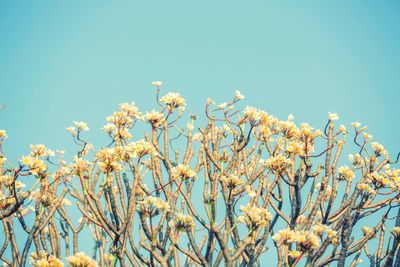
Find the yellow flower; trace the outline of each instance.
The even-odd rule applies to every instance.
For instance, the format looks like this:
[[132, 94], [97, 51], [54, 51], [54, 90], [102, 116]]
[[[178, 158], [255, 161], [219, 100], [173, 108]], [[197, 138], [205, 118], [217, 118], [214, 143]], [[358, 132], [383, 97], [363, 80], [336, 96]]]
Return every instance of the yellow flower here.
[[193, 217], [189, 215], [185, 215], [181, 213], [178, 213], [175, 218], [174, 220], [169, 223], [169, 226], [177, 230], [178, 231], [182, 231], [193, 228], [195, 227], [195, 223]]
[[30, 262], [33, 267], [63, 267], [64, 265], [61, 260], [52, 255], [49, 255], [49, 257], [45, 251], [41, 251], [38, 255], [36, 252], [31, 253], [30, 258]]
[[196, 174], [190, 167], [190, 166], [182, 164], [178, 164], [176, 167], [172, 168], [171, 173], [171, 177], [174, 179], [180, 178], [183, 180], [185, 180], [191, 178], [196, 178]]
[[338, 170], [340, 177], [338, 178], [344, 179], [349, 182], [353, 180], [351, 179], [354, 179], [355, 175], [354, 173], [349, 167], [345, 166], [341, 166]]
[[66, 258], [69, 267], [98, 267], [98, 264], [92, 259], [84, 253], [83, 252], [79, 252], [74, 255]]
[[160, 98], [160, 102], [164, 103], [168, 106], [171, 111], [177, 108], [182, 112], [184, 111], [186, 104], [184, 99], [179, 93], [169, 92], [166, 95]]
[[158, 155], [158, 153], [155, 148], [152, 144], [142, 139], [139, 140], [131, 143], [130, 142], [126, 148], [126, 150], [128, 154], [130, 157], [137, 158], [142, 157], [148, 154], [154, 156]]
[[34, 175], [40, 175], [44, 174], [48, 167], [44, 162], [36, 157], [28, 156], [23, 156], [21, 160], [21, 163], [24, 165], [28, 166], [29, 168], [30, 173]]
[[334, 121], [334, 120], [338, 120], [339, 118], [337, 113], [333, 113], [329, 112], [328, 114], [329, 120]]
[[236, 175], [230, 174], [232, 175], [224, 176], [221, 179], [222, 183], [223, 181], [227, 186], [228, 188], [233, 189], [240, 185], [244, 184], [244, 181], [241, 179]]
[[122, 169], [122, 168], [119, 163], [120, 158], [118, 156], [114, 148], [105, 148], [96, 153], [96, 157], [99, 161], [98, 165], [101, 170], [105, 173], [109, 173], [114, 171], [118, 171]]
[[157, 215], [159, 211], [165, 212], [169, 210], [170, 208], [169, 204], [161, 199], [157, 197], [150, 196], [146, 196], [143, 200], [137, 202], [137, 210], [147, 216]]
[[257, 109], [253, 107], [247, 106], [244, 110], [245, 117], [251, 121], [257, 121], [261, 119], [261, 114], [260, 110]]
[[290, 257], [294, 259], [298, 258], [301, 254], [301, 252], [296, 250], [293, 250], [289, 252], [288, 255]]
[[89, 128], [86, 122], [80, 121], [75, 121], [73, 122], [76, 128], [77, 129], [79, 130], [77, 131], [88, 131], [89, 129]]
[[156, 87], [161, 87], [162, 86], [162, 82], [160, 81], [153, 81], [151, 84]]
[[240, 100], [244, 99], [244, 94], [243, 96], [239, 90], [236, 90], [235, 94], [235, 98], [236, 100]]
[[5, 130], [0, 129], [0, 140], [3, 140], [8, 138], [8, 136]]
[[147, 121], [150, 121], [148, 122], [154, 126], [152, 127], [157, 127], [163, 123], [165, 119], [163, 114], [154, 110], [150, 111], [152, 112], [146, 112], [145, 118], [146, 116]]
[[249, 204], [245, 206], [240, 206], [240, 209], [243, 213], [243, 215], [238, 217], [238, 221], [247, 224], [248, 228], [254, 229], [257, 227], [261, 227], [265, 226], [272, 220], [272, 216], [270, 212], [265, 208], [256, 206], [256, 205]]

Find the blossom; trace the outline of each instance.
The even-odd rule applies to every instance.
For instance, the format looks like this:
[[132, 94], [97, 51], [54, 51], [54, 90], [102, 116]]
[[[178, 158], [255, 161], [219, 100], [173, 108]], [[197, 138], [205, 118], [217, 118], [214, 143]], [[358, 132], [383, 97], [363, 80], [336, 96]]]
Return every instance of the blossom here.
[[70, 134], [74, 134], [76, 130], [76, 128], [74, 127], [68, 127], [66, 128], [67, 132], [69, 132]]
[[265, 208], [256, 206], [256, 205], [249, 204], [245, 206], [240, 206], [240, 211], [242, 211], [244, 215], [239, 216], [238, 219], [239, 222], [246, 223], [247, 225], [250, 229], [254, 229], [257, 227], [261, 227], [265, 226], [272, 220], [272, 216], [270, 212]]
[[165, 119], [163, 114], [157, 111], [153, 110], [150, 112], [146, 112], [145, 118], [155, 127], [157, 127], [162, 123], [164, 122], [164, 118]]
[[370, 228], [366, 226], [362, 227], [361, 229], [364, 235], [369, 236], [374, 235], [375, 232], [374, 229]]
[[154, 146], [150, 143], [142, 139], [139, 140], [134, 142], [129, 143], [127, 147], [126, 146], [126, 150], [129, 156], [134, 158], [138, 158], [148, 154], [153, 156], [158, 155], [158, 154]]
[[168, 106], [170, 110], [173, 110], [177, 108], [182, 112], [184, 111], [186, 105], [185, 100], [179, 93], [172, 92], [168, 92], [166, 95], [160, 98], [160, 102], [164, 103]]
[[208, 97], [206, 101], [207, 105], [211, 105], [215, 103], [212, 99]]
[[190, 166], [182, 164], [178, 164], [176, 167], [172, 168], [171, 172], [171, 176], [173, 179], [180, 178], [183, 180], [189, 179], [190, 178], [194, 178], [196, 177], [196, 173], [190, 168]]
[[228, 104], [225, 102], [221, 103], [218, 105], [218, 108], [222, 109], [226, 108]]
[[256, 121], [261, 119], [261, 115], [260, 110], [257, 109], [253, 107], [247, 106], [243, 111], [247, 119], [251, 120]]
[[240, 100], [244, 99], [245, 98], [244, 95], [243, 96], [239, 90], [236, 90], [235, 93], [235, 99]]
[[160, 81], [153, 81], [151, 84], [156, 87], [161, 87], [162, 86], [162, 82]]
[[0, 140], [3, 140], [8, 138], [8, 136], [5, 130], [0, 129]]
[[174, 220], [169, 223], [169, 226], [175, 229], [180, 232], [181, 231], [187, 230], [195, 227], [195, 223], [193, 217], [189, 215], [181, 214], [183, 213], [179, 213], [175, 216]]
[[130, 102], [132, 103], [121, 103], [119, 106], [119, 107], [121, 111], [126, 113], [129, 117], [136, 118], [140, 118], [141, 116], [141, 112], [139, 112], [139, 108], [136, 106], [135, 102]]
[[372, 142], [371, 144], [372, 148], [377, 156], [383, 155], [387, 154], [387, 152], [383, 145], [380, 144], [376, 142]]
[[44, 174], [48, 167], [44, 162], [36, 157], [28, 156], [23, 156], [21, 160], [20, 160], [22, 164], [28, 166], [31, 174], [38, 175]]
[[54, 152], [51, 150], [47, 149], [45, 145], [40, 144], [36, 144], [34, 145], [30, 145], [32, 152], [31, 150], [30, 156], [35, 157], [39, 157], [54, 156]]
[[342, 166], [338, 169], [339, 175], [340, 173], [340, 178], [347, 180], [349, 183], [355, 176], [354, 172], [348, 167], [346, 166]]
[[346, 127], [344, 125], [340, 125], [338, 131], [343, 134], [347, 133], [346, 132]]
[[292, 230], [288, 228], [286, 229], [282, 229], [280, 230], [272, 236], [272, 239], [280, 245], [282, 244], [286, 245], [295, 241], [294, 236], [295, 238], [295, 231]]
[[89, 129], [89, 128], [86, 122], [80, 121], [75, 121], [73, 122], [75, 126], [78, 131], [88, 131]]
[[278, 155], [276, 156], [272, 156], [268, 159], [265, 161], [265, 165], [272, 170], [279, 172], [281, 172], [283, 171], [291, 165], [291, 163], [289, 159], [282, 155]]
[[121, 170], [122, 168], [119, 163], [119, 158], [114, 148], [105, 148], [96, 153], [96, 159], [99, 160], [98, 167], [105, 173], [109, 173], [109, 172]]
[[298, 258], [301, 254], [301, 252], [296, 250], [290, 250], [292, 251], [288, 252], [288, 256], [294, 259]]
[[81, 157], [74, 156], [74, 162], [71, 166], [71, 169], [73, 169], [77, 172], [76, 173], [80, 174], [87, 170], [91, 164], [88, 160], [84, 159]]
[[322, 237], [323, 234], [326, 234], [328, 241], [330, 241], [332, 243], [337, 244], [339, 240], [338, 238], [337, 231], [334, 230], [328, 227], [327, 225], [321, 224], [317, 223], [319, 224], [314, 225], [313, 230], [314, 234], [318, 235], [318, 236]]
[[363, 192], [369, 195], [375, 195], [376, 193], [376, 192], [369, 184], [365, 183], [359, 183], [357, 186], [357, 188], [358, 190]]
[[37, 254], [36, 252], [32, 252], [30, 256], [30, 262], [33, 267], [63, 267], [64, 265], [61, 260], [56, 257], [52, 255], [48, 255], [47, 252], [43, 251], [42, 251]]
[[352, 122], [351, 125], [352, 126], [355, 128], [357, 128], [361, 126], [361, 123], [357, 122]]
[[159, 211], [165, 212], [169, 210], [170, 208], [169, 204], [161, 199], [157, 197], [150, 196], [146, 196], [143, 200], [137, 202], [137, 210], [139, 211], [147, 216], [158, 214]]
[[241, 179], [236, 175], [230, 174], [231, 175], [223, 176], [220, 180], [226, 184], [228, 188], [233, 189], [240, 185], [244, 184], [244, 181]]
[[84, 253], [83, 252], [79, 252], [74, 255], [66, 258], [69, 267], [98, 267], [98, 264], [92, 259]]
[[334, 121], [334, 120], [338, 120], [339, 118], [338, 114], [337, 113], [333, 113], [329, 112], [328, 115], [329, 120]]
[[245, 188], [246, 191], [249, 196], [250, 197], [252, 198], [256, 196], [256, 192], [254, 191], [250, 185], [246, 184], [244, 188]]

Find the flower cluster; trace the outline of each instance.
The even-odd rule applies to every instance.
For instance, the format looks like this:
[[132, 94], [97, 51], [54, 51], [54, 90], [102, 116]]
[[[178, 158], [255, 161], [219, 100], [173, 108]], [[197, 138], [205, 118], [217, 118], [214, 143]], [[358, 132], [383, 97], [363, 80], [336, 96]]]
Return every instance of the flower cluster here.
[[8, 136], [5, 130], [0, 129], [0, 142], [1, 142], [6, 139], [8, 138]]
[[98, 264], [92, 259], [84, 253], [83, 252], [79, 252], [74, 255], [66, 258], [69, 267], [98, 267]]
[[265, 161], [265, 165], [270, 169], [279, 173], [280, 173], [286, 170], [291, 164], [290, 160], [285, 157], [286, 156], [280, 155], [276, 155], [278, 156], [272, 156], [268, 159]]
[[38, 255], [36, 252], [31, 253], [30, 258], [30, 262], [33, 267], [63, 267], [64, 265], [61, 260], [56, 257], [52, 255], [48, 255], [45, 251], [41, 251]]
[[157, 197], [150, 196], [146, 196], [144, 199], [137, 202], [137, 210], [146, 216], [151, 216], [155, 215], [159, 213], [159, 211], [165, 212], [169, 210], [170, 208], [169, 204], [161, 199]]
[[349, 167], [345, 166], [340, 166], [338, 170], [340, 177], [338, 178], [343, 179], [347, 181], [350, 182], [354, 179], [355, 175], [354, 173]]
[[357, 185], [357, 189], [362, 192], [366, 194], [371, 196], [375, 196], [376, 195], [376, 191], [367, 183], [358, 183]]
[[168, 107], [170, 111], [174, 110], [174, 109], [178, 108], [180, 112], [183, 112], [185, 109], [186, 104], [184, 99], [179, 93], [169, 92], [166, 95], [160, 98], [160, 102], [165, 103]]
[[164, 114], [159, 112], [155, 110], [150, 111], [152, 112], [146, 112], [146, 113], [145, 117], [148, 122], [155, 128], [159, 127], [165, 120]]
[[243, 184], [245, 182], [236, 175], [232, 174], [226, 176], [225, 176], [224, 175], [221, 179], [222, 182], [225, 183], [228, 188], [233, 189]]
[[337, 243], [338, 245], [339, 240], [338, 236], [337, 231], [334, 230], [330, 228], [326, 225], [320, 224], [315, 224], [313, 228], [313, 232], [318, 236], [322, 237], [324, 233], [325, 235], [326, 233], [327, 239], [328, 241], [336, 245]]
[[148, 154], [152, 156], [154, 156], [158, 155], [158, 154], [154, 146], [150, 143], [142, 139], [139, 140], [134, 142], [129, 143], [127, 147], [126, 146], [126, 151], [131, 158], [139, 158], [144, 156]]
[[171, 173], [172, 180], [173, 179], [181, 178], [182, 180], [186, 180], [190, 178], [194, 178], [196, 177], [196, 173], [190, 167], [190, 166], [182, 164], [178, 164], [176, 167], [172, 168]]
[[122, 168], [119, 162], [120, 159], [114, 148], [104, 148], [97, 152], [96, 157], [96, 159], [99, 161], [98, 165], [101, 170], [105, 173], [109, 173], [115, 171], [121, 170]]
[[247, 106], [244, 110], [243, 112], [245, 116], [246, 119], [250, 121], [257, 121], [261, 119], [261, 111], [253, 107]]
[[23, 156], [21, 160], [21, 163], [29, 167], [29, 172], [34, 175], [41, 176], [43, 176], [45, 173], [48, 167], [44, 162], [37, 157], [27, 156]]
[[129, 131], [134, 125], [135, 120], [142, 119], [142, 115], [137, 106], [133, 103], [121, 103], [119, 107], [119, 111], [114, 112], [112, 116], [107, 117], [107, 124], [101, 129], [106, 132], [116, 140], [124, 139], [128, 139], [132, 138], [132, 134]]
[[308, 231], [299, 231], [288, 229], [282, 229], [284, 230], [280, 230], [271, 238], [280, 245], [281, 244], [287, 245], [291, 243], [296, 243], [297, 247], [297, 249], [304, 252], [313, 251], [319, 248], [320, 244], [320, 240], [317, 235], [312, 232]]
[[175, 229], [179, 232], [194, 228], [195, 227], [195, 223], [193, 217], [189, 215], [186, 215], [181, 213], [177, 213], [173, 221], [170, 221], [169, 226], [174, 229]]
[[65, 129], [70, 133], [70, 134], [75, 135], [78, 133], [80, 133], [82, 131], [88, 131], [89, 129], [89, 128], [86, 122], [80, 121], [74, 121], [74, 126], [72, 126]]
[[371, 144], [372, 148], [374, 151], [374, 152], [377, 156], [386, 155], [388, 154], [387, 150], [384, 147], [384, 146], [376, 142], [372, 142]]
[[240, 206], [240, 209], [243, 213], [244, 214], [238, 217], [238, 221], [247, 225], [249, 229], [253, 229], [253, 230], [258, 227], [262, 227], [265, 226], [271, 221], [272, 217], [271, 213], [265, 208], [254, 205], [249, 204], [245, 206]]

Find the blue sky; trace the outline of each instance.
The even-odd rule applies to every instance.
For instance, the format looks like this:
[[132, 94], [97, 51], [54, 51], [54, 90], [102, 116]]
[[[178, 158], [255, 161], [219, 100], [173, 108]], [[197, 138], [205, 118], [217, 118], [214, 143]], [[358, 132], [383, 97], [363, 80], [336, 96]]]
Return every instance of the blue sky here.
[[106, 116], [116, 109], [118, 104], [125, 101], [135, 101], [143, 111], [154, 107], [154, 90], [150, 83], [154, 80], [161, 80], [165, 85], [163, 90], [179, 91], [187, 100], [189, 109], [201, 115], [208, 95], [218, 102], [229, 100], [237, 88], [246, 96], [245, 103], [261, 108], [281, 118], [294, 113], [297, 122], [306, 121], [318, 128], [324, 127], [328, 112], [337, 112], [345, 124], [357, 120], [369, 126], [369, 132], [394, 155], [400, 148], [398, 140], [398, 100], [400, 96], [400, 5], [398, 1], [241, 1], [0, 1], [0, 103], [7, 106], [0, 113], [0, 128], [7, 130], [9, 137], [4, 148], [10, 160], [16, 162], [20, 155], [28, 152], [29, 144], [43, 143], [54, 149], [73, 149], [72, 143], [65, 129], [74, 120], [86, 120], [91, 128], [90, 137], [100, 142], [104, 135], [100, 131]]
[[74, 120], [85, 120], [96, 130], [103, 125], [104, 119], [121, 101], [136, 101], [142, 109], [153, 108], [151, 80], [162, 80], [165, 85], [164, 90], [178, 91], [188, 99], [188, 107], [200, 114], [207, 95], [222, 102], [232, 95], [235, 89], [240, 89], [246, 97], [246, 103], [262, 108], [282, 118], [293, 112], [298, 121], [308, 121], [317, 127], [323, 127], [328, 110], [338, 112], [344, 124], [356, 120], [369, 125], [372, 134], [395, 151], [398, 126], [396, 107], [399, 94], [400, 54], [399, 4], [394, 1], [351, 1], [292, 3], [288, 1], [205, 1], [199, 2], [190, 1], [1, 1], [0, 6], [0, 81], [1, 103], [8, 105], [0, 114], [0, 125], [9, 132], [8, 148], [17, 156], [29, 143], [46, 143], [52, 146], [62, 146], [68, 138], [63, 129]]

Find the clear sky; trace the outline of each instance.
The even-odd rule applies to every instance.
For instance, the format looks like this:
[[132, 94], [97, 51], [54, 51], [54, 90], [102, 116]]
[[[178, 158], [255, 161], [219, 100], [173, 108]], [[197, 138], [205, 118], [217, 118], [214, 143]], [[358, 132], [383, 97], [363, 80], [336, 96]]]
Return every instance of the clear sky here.
[[7, 105], [0, 113], [0, 129], [7, 130], [9, 137], [4, 147], [9, 159], [14, 162], [29, 149], [29, 144], [43, 143], [54, 149], [68, 149], [72, 143], [65, 129], [74, 120], [88, 121], [93, 139], [105, 135], [99, 131], [106, 118], [123, 101], [135, 101], [142, 110], [154, 107], [154, 89], [150, 84], [154, 79], [163, 81], [165, 90], [179, 91], [187, 100], [189, 109], [201, 114], [208, 95], [218, 102], [229, 100], [237, 88], [246, 96], [245, 104], [253, 105], [281, 118], [294, 113], [297, 122], [306, 121], [318, 128], [324, 127], [328, 112], [337, 112], [344, 124], [357, 120], [369, 126], [369, 132], [394, 155], [400, 148], [398, 137], [398, 102], [400, 95], [400, 2], [396, 1], [211, 1], [76, 1], [2, 1], [0, 3], [0, 104]]

